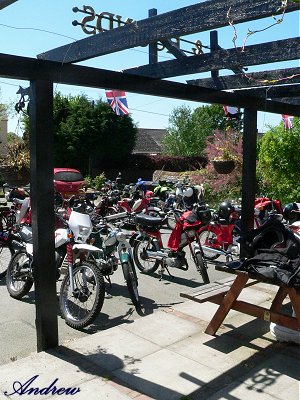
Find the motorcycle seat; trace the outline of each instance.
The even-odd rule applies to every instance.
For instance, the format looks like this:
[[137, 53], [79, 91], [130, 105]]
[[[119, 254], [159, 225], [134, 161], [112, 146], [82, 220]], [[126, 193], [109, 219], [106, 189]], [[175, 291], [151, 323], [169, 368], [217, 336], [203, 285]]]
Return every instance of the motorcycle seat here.
[[145, 226], [159, 226], [163, 224], [163, 220], [162, 219], [158, 217], [154, 217], [149, 215], [143, 214], [138, 214], [137, 216], [136, 214], [135, 221], [136, 223]]

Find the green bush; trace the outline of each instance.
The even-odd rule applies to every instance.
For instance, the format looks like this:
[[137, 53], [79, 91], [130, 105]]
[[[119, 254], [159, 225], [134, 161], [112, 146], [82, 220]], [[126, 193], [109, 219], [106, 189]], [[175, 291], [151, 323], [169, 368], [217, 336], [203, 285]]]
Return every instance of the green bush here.
[[102, 187], [104, 183], [105, 179], [105, 175], [104, 173], [100, 173], [102, 174], [95, 176], [93, 179], [91, 176], [87, 176], [84, 178], [86, 183], [87, 183], [87, 186], [93, 188], [97, 190], [101, 190]]
[[293, 124], [293, 128], [286, 130], [282, 124], [272, 128], [262, 136], [259, 153], [257, 171], [258, 181], [261, 193], [268, 195], [273, 198], [278, 198], [284, 203], [292, 202], [300, 200], [300, 188], [299, 184], [300, 178], [299, 160], [300, 140], [300, 118], [294, 118]]

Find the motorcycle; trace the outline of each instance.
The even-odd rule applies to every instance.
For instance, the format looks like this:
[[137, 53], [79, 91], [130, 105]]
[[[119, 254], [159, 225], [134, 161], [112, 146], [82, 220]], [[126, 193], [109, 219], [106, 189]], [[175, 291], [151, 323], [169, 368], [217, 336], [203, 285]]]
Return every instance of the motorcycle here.
[[[104, 279], [100, 269], [90, 256], [101, 252], [98, 248], [87, 243], [87, 241], [92, 231], [92, 224], [89, 215], [72, 210], [68, 220], [61, 221], [66, 227], [55, 230], [55, 249], [57, 280], [60, 276], [61, 272], [65, 269], [66, 273], [62, 281], [59, 297], [59, 305], [62, 316], [65, 320], [66, 324], [76, 329], [80, 329], [88, 325], [93, 322], [101, 310], [104, 300], [105, 292]], [[16, 299], [20, 299], [28, 293], [34, 282], [33, 257], [33, 248], [32, 243], [19, 244], [20, 248], [13, 256], [7, 270], [7, 288], [10, 296]]]
[[205, 258], [209, 260], [214, 260], [223, 255], [226, 257], [226, 262], [233, 260], [233, 257], [238, 257], [240, 253], [240, 245], [238, 241], [240, 234], [240, 214], [241, 210], [237, 207], [233, 206], [231, 203], [226, 201], [221, 203], [218, 212], [214, 214], [212, 219], [206, 226], [202, 228], [199, 234], [200, 239]]
[[[113, 215], [108, 216], [95, 226], [90, 237], [90, 242], [100, 249], [99, 253], [93, 257], [102, 273], [111, 286], [110, 276], [114, 274], [115, 271], [117, 271], [119, 262], [120, 262], [125, 280], [132, 303], [137, 307], [140, 305], [138, 287], [138, 281], [133, 258], [132, 249], [129, 242], [126, 237], [125, 233], [120, 228], [122, 222], [115, 222], [115, 225], [111, 226], [107, 223], [112, 222], [118, 218], [118, 216]], [[118, 258], [116, 257], [116, 253], [118, 254]]]
[[22, 235], [24, 235], [24, 239], [26, 239], [26, 234], [27, 226], [30, 226], [31, 222], [31, 214], [30, 199], [26, 195], [28, 191], [21, 188], [9, 187], [6, 183], [3, 187], [6, 200], [12, 203], [11, 206], [4, 206], [0, 208], [0, 214], [1, 218], [0, 223], [0, 279], [4, 278], [6, 275], [8, 265], [16, 249], [12, 245], [12, 241], [22, 241], [23, 239]]
[[168, 268], [172, 267], [184, 270], [188, 270], [188, 265], [184, 248], [189, 245], [190, 252], [198, 272], [199, 272], [205, 284], [210, 282], [207, 270], [207, 266], [199, 237], [200, 228], [210, 219], [210, 211], [204, 206], [196, 206], [193, 210], [184, 212], [176, 222], [176, 225], [169, 238], [167, 248], [163, 247], [162, 239], [160, 229], [165, 221], [160, 218], [139, 214], [136, 217], [136, 221], [138, 232], [135, 233], [130, 240], [133, 247], [133, 255], [135, 263], [139, 270], [144, 273], [149, 274], [155, 272], [161, 265], [160, 276], [161, 280], [165, 269], [170, 274]]

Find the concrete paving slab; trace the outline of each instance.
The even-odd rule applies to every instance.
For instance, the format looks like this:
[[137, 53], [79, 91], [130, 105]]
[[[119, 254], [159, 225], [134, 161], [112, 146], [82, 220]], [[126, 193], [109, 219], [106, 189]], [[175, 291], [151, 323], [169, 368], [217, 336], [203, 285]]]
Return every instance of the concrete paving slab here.
[[245, 363], [259, 350], [245, 342], [243, 342], [236, 340], [231, 336], [231, 337], [224, 335], [217, 337], [213, 337], [209, 335], [200, 333], [169, 346], [168, 349], [173, 351], [206, 366], [214, 369], [220, 372], [224, 373], [233, 368], [238, 364]]
[[300, 394], [300, 376], [299, 359], [274, 352], [274, 354], [256, 367], [248, 374], [244, 377], [243, 381], [246, 386], [254, 395], [257, 393], [263, 392], [268, 394], [274, 398], [294, 400], [299, 400]]
[[122, 328], [160, 346], [167, 346], [189, 336], [199, 332], [199, 326], [197, 323], [191, 322], [164, 311], [160, 311], [145, 318], [142, 318], [135, 320], [134, 324], [128, 325], [123, 324]]
[[110, 329], [106, 331], [100, 332], [93, 335], [68, 344], [68, 348], [72, 349], [87, 357], [87, 359], [109, 371], [122, 368], [123, 366], [130, 365], [135, 369], [135, 364], [138, 364], [141, 358], [149, 354], [159, 351], [161, 347], [134, 334], [126, 330], [119, 326]]
[[133, 374], [126, 366], [124, 370], [114, 371], [116, 376], [126, 382], [129, 386], [150, 396], [157, 400], [179, 400], [193, 392], [211, 380], [215, 379], [219, 374], [219, 372], [167, 349], [164, 349], [156, 353], [147, 356], [141, 360], [137, 370]]
[[[42, 352], [41, 353], [33, 354], [21, 360], [15, 362], [0, 366], [0, 374], [1, 378], [0, 385], [0, 393], [4, 397], [4, 393], [12, 394], [10, 397], [16, 398], [16, 394], [14, 394], [14, 382], [18, 382], [24, 385], [28, 381], [32, 380], [28, 387], [29, 388], [42, 388], [47, 387], [56, 379], [58, 379], [55, 386], [60, 388], [75, 387], [81, 383], [86, 382], [94, 378], [94, 375], [85, 371], [79, 366], [48, 353]], [[26, 394], [26, 399], [37, 399], [37, 394]], [[21, 389], [20, 384], [16, 383], [15, 389], [19, 390]], [[51, 393], [48, 395], [43, 394], [43, 398], [53, 397]]]
[[[1, 346], [0, 359], [0, 364], [10, 361], [14, 361], [20, 358], [27, 356], [29, 352], [34, 352], [36, 349], [36, 342], [32, 340], [36, 333], [35, 326], [21, 320], [11, 320], [1, 324], [0, 341], [2, 343], [6, 343], [6, 346]], [[12, 347], [15, 351], [11, 352]], [[12, 336], [12, 332], [14, 333]]]
[[[77, 400], [127, 400], [128, 396], [122, 393], [107, 382], [104, 381], [99, 378], [96, 378], [92, 380], [79, 385], [80, 392], [76, 394], [72, 397]], [[51, 397], [51, 399], [57, 399], [66, 398], [67, 396], [56, 395]]]
[[225, 387], [218, 391], [214, 394], [208, 397], [205, 396], [205, 393], [199, 393], [190, 398], [192, 400], [229, 400], [227, 399], [236, 400], [275, 400], [277, 399], [268, 394], [264, 392], [254, 392], [246, 385], [242, 383], [235, 382]]

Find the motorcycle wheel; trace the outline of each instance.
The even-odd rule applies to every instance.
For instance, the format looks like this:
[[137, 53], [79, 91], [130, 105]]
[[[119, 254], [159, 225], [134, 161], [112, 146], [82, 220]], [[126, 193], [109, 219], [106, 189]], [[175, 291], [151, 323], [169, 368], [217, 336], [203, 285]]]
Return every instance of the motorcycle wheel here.
[[20, 251], [14, 254], [7, 268], [6, 283], [8, 292], [12, 298], [16, 299], [20, 299], [26, 295], [30, 290], [33, 284], [33, 280], [31, 276], [31, 266], [30, 268], [31, 261], [31, 257], [24, 251]]
[[159, 247], [155, 241], [150, 237], [141, 241], [136, 239], [133, 245], [133, 256], [135, 264], [139, 270], [143, 273], [148, 274], [155, 272], [158, 268], [160, 264], [160, 261], [151, 258], [147, 258], [147, 250], [155, 252], [159, 250]]
[[197, 271], [201, 274], [204, 284], [206, 284], [210, 283], [210, 280], [208, 275], [206, 262], [200, 253], [198, 253], [195, 255], [196, 259], [196, 265]]
[[8, 266], [11, 260], [12, 256], [14, 252], [11, 246], [7, 246], [5, 243], [1, 243], [0, 241], [0, 279], [4, 278], [6, 275]]
[[[209, 244], [214, 242], [216, 240], [217, 236], [213, 231], [209, 230], [206, 228], [199, 234], [199, 238], [201, 243], [201, 246], [205, 246], [204, 245], [209, 247]], [[208, 249], [203, 249], [204, 257], [209, 260], [213, 260], [217, 259], [220, 255], [212, 251], [206, 250]]]
[[84, 261], [80, 264], [73, 266], [74, 287], [74, 292], [71, 292], [69, 272], [63, 279], [60, 291], [60, 298], [59, 300], [61, 313], [67, 325], [75, 329], [81, 329], [92, 323], [98, 315], [103, 305], [105, 293], [105, 287], [103, 275], [97, 266], [92, 263]]
[[132, 303], [136, 306], [136, 307], [140, 305], [138, 289], [138, 283], [135, 271], [131, 261], [125, 263], [123, 263], [122, 266], [124, 276]]

